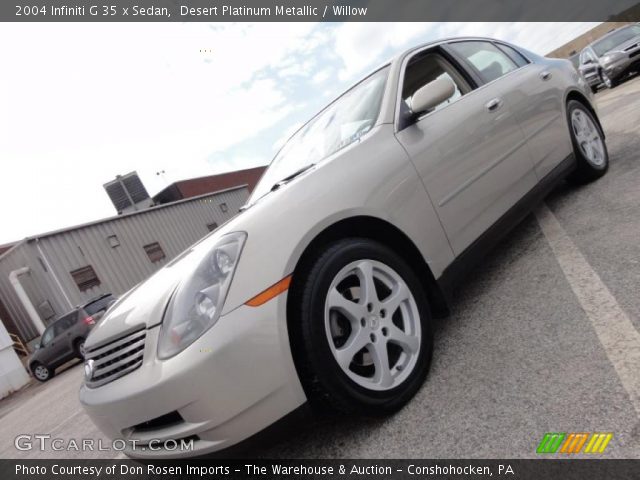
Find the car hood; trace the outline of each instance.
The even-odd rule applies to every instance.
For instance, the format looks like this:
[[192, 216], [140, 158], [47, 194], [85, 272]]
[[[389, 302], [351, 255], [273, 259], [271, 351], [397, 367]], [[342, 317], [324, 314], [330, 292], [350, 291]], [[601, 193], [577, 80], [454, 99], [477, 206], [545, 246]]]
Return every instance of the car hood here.
[[627, 48], [631, 48], [635, 46], [640, 43], [640, 36], [637, 36], [633, 38], [616, 46], [605, 53], [603, 56], [617, 51], [625, 51]]
[[134, 331], [159, 325], [162, 321], [164, 312], [172, 294], [182, 279], [190, 275], [201, 261], [211, 250], [220, 237], [234, 228], [235, 220], [243, 215], [240, 214], [200, 241], [182, 253], [146, 280], [142, 282], [121, 297], [108, 311], [91, 331], [85, 342], [85, 346], [90, 349], [103, 345]]
[[[270, 192], [251, 204], [247, 209], [237, 215], [181, 254], [149, 278], [135, 287], [120, 298], [91, 331], [85, 342], [86, 348], [91, 349], [108, 343], [129, 333], [142, 328], [150, 328], [161, 324], [165, 310], [171, 297], [181, 280], [190, 276], [200, 263], [212, 250], [221, 237], [234, 231], [245, 231], [251, 236], [248, 225], [254, 223], [251, 219], [260, 216], [263, 211], [268, 208], [271, 202], [288, 190], [289, 186], [301, 181], [314, 173], [310, 173], [295, 178], [281, 188]], [[352, 146], [346, 148], [321, 162], [325, 164], [348, 151]], [[222, 316], [237, 306], [227, 301], [223, 309]], [[323, 165], [318, 165], [313, 170], [321, 169]]]

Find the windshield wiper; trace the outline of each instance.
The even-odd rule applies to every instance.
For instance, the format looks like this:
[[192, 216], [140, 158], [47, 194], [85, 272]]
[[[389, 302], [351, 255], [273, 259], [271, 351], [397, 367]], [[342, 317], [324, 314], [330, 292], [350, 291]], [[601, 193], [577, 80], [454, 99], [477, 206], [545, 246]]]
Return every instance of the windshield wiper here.
[[268, 194], [277, 190], [284, 185], [298, 176], [305, 172], [309, 170], [317, 164], [312, 163], [298, 170], [274, 184], [269, 191], [268, 191], [252, 202], [244, 205], [238, 211], [242, 212], [254, 205]]
[[303, 173], [309, 170], [315, 166], [315, 163], [311, 163], [289, 175], [276, 183], [271, 187], [270, 191], [275, 191]]

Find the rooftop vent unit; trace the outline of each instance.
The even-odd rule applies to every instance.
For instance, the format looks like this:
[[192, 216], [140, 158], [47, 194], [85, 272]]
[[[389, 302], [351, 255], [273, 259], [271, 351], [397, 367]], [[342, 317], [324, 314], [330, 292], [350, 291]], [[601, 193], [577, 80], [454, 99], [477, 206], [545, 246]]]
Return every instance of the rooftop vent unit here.
[[152, 206], [153, 202], [136, 172], [131, 172], [125, 175], [119, 175], [113, 180], [105, 184], [104, 187], [119, 215], [120, 214], [146, 209]]

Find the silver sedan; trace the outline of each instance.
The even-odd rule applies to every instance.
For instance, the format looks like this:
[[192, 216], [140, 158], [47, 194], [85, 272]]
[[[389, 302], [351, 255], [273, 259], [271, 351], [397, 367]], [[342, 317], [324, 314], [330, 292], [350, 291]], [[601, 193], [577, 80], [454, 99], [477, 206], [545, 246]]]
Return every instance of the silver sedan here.
[[457, 38], [423, 45], [404, 52], [353, 86], [297, 131], [275, 157], [243, 211], [118, 301], [86, 340], [85, 382], [79, 397], [90, 417], [110, 437], [132, 441], [128, 455], [150, 458], [193, 455], [220, 450], [247, 439], [309, 401], [312, 405], [365, 415], [386, 415], [399, 409], [410, 400], [426, 379], [432, 353], [432, 317], [447, 315], [451, 289], [478, 259], [560, 181], [589, 182], [608, 171], [608, 151], [588, 86], [567, 60], [547, 59], [504, 42], [481, 38]]

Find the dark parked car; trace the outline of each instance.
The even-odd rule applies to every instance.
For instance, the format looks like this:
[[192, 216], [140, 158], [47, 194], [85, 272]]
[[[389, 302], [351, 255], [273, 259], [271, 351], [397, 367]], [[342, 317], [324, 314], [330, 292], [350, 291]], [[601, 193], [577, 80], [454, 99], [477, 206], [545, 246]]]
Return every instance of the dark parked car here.
[[86, 303], [63, 315], [47, 327], [36, 345], [36, 350], [29, 360], [29, 368], [37, 380], [44, 382], [54, 376], [56, 368], [74, 358], [84, 359], [84, 342], [89, 332], [108, 309], [117, 300], [110, 294], [105, 294]]

